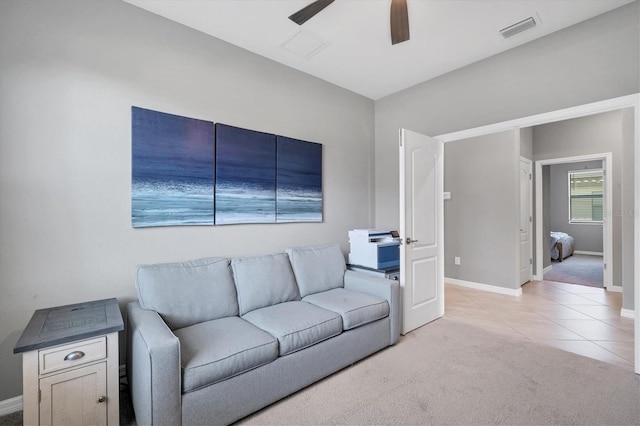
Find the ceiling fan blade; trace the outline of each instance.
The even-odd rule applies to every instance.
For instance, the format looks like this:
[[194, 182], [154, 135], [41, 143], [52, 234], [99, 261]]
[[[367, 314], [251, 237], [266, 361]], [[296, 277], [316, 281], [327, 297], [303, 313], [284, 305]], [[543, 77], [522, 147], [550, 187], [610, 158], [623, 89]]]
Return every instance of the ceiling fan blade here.
[[295, 13], [288, 17], [291, 20], [299, 25], [301, 25], [331, 4], [335, 0], [317, 0]]
[[392, 0], [390, 14], [391, 34], [392, 44], [394, 45], [409, 40], [409, 29], [407, 5], [407, 0]]

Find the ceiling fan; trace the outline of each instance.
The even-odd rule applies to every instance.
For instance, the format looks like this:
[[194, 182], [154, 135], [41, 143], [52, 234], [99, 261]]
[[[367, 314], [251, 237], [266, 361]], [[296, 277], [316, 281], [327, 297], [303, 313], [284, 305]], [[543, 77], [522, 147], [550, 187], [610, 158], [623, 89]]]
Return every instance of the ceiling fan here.
[[[391, 30], [391, 39], [393, 45], [409, 40], [409, 30], [407, 6], [407, 0], [391, 0], [390, 18]], [[293, 14], [288, 18], [299, 25], [301, 25], [335, 1], [333, 0], [317, 0]]]

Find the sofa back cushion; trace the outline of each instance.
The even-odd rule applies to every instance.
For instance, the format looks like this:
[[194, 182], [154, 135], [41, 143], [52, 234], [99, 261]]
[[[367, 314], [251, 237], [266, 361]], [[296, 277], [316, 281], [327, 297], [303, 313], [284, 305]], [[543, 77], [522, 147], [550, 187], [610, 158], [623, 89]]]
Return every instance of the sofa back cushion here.
[[209, 320], [238, 315], [238, 307], [236, 291], [230, 266], [229, 258], [204, 258], [192, 261], [138, 266], [136, 272], [136, 290], [141, 307], [157, 311], [169, 327], [173, 330]]
[[290, 260], [300, 292], [301, 297], [345, 286], [344, 285], [344, 276], [346, 269], [346, 265], [344, 256], [338, 244], [331, 245], [289, 248], [287, 250]]
[[285, 302], [300, 300], [300, 296], [288, 257], [284, 252], [279, 254], [254, 257], [236, 258], [232, 259], [231, 263], [238, 295], [238, 300], [240, 315], [243, 315], [253, 310]]

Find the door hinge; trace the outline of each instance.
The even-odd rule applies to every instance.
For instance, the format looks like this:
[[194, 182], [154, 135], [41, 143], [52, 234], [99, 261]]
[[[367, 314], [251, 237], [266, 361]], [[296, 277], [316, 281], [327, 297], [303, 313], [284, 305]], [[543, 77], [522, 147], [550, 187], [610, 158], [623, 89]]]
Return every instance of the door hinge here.
[[604, 266], [604, 270], [608, 269], [607, 268], [607, 264], [605, 262]]
[[530, 265], [532, 265], [532, 258], [530, 258]]
[[531, 172], [529, 175], [529, 179], [532, 180], [532, 175]]
[[530, 223], [532, 223], [532, 217], [531, 215], [529, 219]]
[[38, 401], [40, 404], [41, 400], [41, 391], [39, 388], [38, 393]]

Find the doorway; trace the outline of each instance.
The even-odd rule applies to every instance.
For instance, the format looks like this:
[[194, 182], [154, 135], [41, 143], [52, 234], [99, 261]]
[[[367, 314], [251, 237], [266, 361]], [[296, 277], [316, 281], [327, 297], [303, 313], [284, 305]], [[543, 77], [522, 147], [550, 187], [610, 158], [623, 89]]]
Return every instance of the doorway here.
[[[640, 93], [564, 109], [513, 120], [435, 136], [444, 143], [495, 133], [512, 129], [518, 129], [601, 113], [626, 108], [632, 109], [634, 127], [633, 134], [633, 162], [636, 166], [633, 195], [634, 199], [634, 211], [640, 211], [640, 172], [638, 168], [640, 164]], [[640, 375], [640, 268], [636, 267], [633, 272], [634, 308], [633, 314], [635, 322], [634, 334], [635, 372]], [[640, 265], [640, 215], [636, 213], [633, 217], [634, 230], [633, 241], [634, 250], [633, 264]], [[541, 266], [536, 258], [536, 280], [542, 271]], [[536, 238], [536, 248], [543, 243]]]
[[[550, 217], [545, 218], [545, 204], [543, 200], [545, 192], [549, 194], [550, 188], [545, 191], [543, 167], [566, 164], [583, 164], [587, 162], [596, 162], [601, 161], [602, 169], [605, 176], [602, 197], [602, 211], [607, 212], [612, 211], [612, 179], [606, 178], [606, 175], [613, 175], [612, 153], [597, 154], [541, 160], [535, 162], [535, 179], [536, 185], [535, 196], [536, 210], [535, 214], [536, 232], [536, 280], [542, 280], [545, 269], [544, 261], [549, 257], [546, 248], [552, 249], [546, 242], [550, 231], [555, 232], [559, 231], [551, 228]], [[612, 278], [611, 256], [613, 244], [610, 219], [604, 214], [602, 220], [602, 227], [603, 285], [607, 290], [622, 291], [621, 288], [613, 289]], [[563, 244], [563, 250], [555, 250], [560, 261], [566, 255], [573, 251], [573, 247], [569, 248], [567, 244]], [[573, 237], [569, 235], [572, 239], [566, 241], [572, 244]]]

